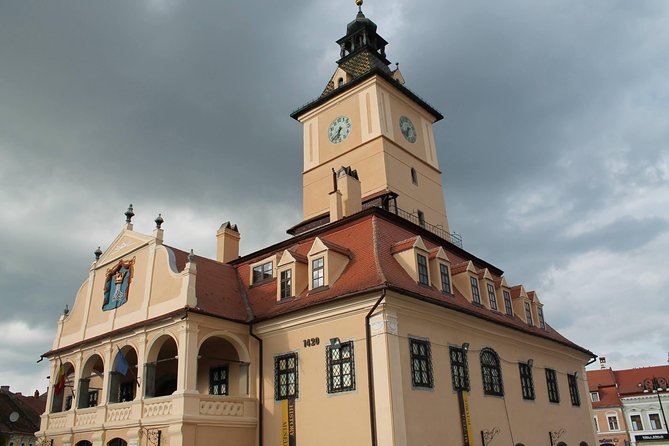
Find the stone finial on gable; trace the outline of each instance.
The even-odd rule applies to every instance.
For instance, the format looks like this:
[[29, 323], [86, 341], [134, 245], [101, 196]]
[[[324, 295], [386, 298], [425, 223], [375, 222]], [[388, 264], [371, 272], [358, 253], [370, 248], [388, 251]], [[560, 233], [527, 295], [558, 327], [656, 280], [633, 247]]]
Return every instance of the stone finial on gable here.
[[134, 229], [131, 221], [135, 214], [133, 209], [133, 205], [131, 203], [128, 208], [124, 214], [126, 217], [126, 229], [130, 230]]

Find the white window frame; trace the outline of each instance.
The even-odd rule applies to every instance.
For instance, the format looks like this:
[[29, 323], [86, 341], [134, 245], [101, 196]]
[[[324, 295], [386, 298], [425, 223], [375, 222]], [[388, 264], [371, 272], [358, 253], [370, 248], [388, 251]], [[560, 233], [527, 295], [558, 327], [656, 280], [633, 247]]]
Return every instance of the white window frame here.
[[[629, 415], [629, 422], [631, 427], [633, 431], [643, 431], [644, 429], [643, 420], [641, 414], [635, 413]], [[639, 422], [640, 424], [639, 428], [636, 428], [635, 423], [633, 420], [633, 417], [638, 417]]]
[[597, 391], [593, 391], [595, 392], [590, 392], [589, 391], [590, 395], [591, 402], [599, 402], [600, 400], [599, 392]]
[[[606, 416], [607, 425], [609, 429], [609, 431], [613, 432], [617, 432], [621, 430], [619, 421], [618, 416], [616, 413], [607, 413]], [[617, 427], [616, 429], [611, 428], [611, 423], [610, 419], [612, 418], [615, 419], [615, 423]]]
[[594, 425], [596, 432], [600, 432], [600, 429], [598, 420], [597, 416], [593, 416]]
[[[663, 430], [664, 428], [663, 424], [662, 419], [659, 412], [648, 412], [647, 415], [648, 421], [648, 425], [649, 429], [647, 430]], [[653, 427], [653, 423], [651, 420], [651, 415], [656, 415], [659, 423], [659, 427]]]

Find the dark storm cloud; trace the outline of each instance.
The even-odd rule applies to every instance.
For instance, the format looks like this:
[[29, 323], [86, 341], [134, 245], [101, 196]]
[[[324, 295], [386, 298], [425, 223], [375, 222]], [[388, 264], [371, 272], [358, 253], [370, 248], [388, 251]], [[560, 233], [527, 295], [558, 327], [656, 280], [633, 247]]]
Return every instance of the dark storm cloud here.
[[[150, 0], [106, 2], [0, 2], [0, 205], [4, 210], [0, 238], [4, 253], [0, 266], [1, 323], [22, 321], [21, 331], [36, 327], [37, 338], [52, 329], [65, 304], [71, 305], [97, 245], [107, 246], [120, 229], [127, 203], [136, 204], [136, 229], [150, 233], [155, 214], [164, 212], [167, 243], [212, 256], [215, 230], [222, 221], [231, 220], [240, 225], [244, 253], [279, 240], [301, 215], [302, 128], [288, 113], [319, 95], [337, 65], [337, 40], [356, 11], [352, 2], [244, 2]], [[451, 229], [464, 235], [465, 247], [505, 270], [509, 281], [539, 291], [551, 324], [576, 341], [630, 367], [635, 359], [658, 362], [658, 349], [666, 349], [667, 337], [656, 337], [645, 356], [633, 353], [644, 331], [626, 320], [629, 293], [642, 293], [647, 305], [656, 305], [666, 280], [635, 265], [658, 264], [668, 243], [669, 111], [667, 4], [662, 1], [633, 2], [615, 1], [406, 2], [367, 0], [363, 8], [389, 42], [388, 57], [399, 64], [410, 88], [447, 116], [435, 128]], [[614, 345], [589, 336], [603, 323], [591, 314], [604, 305], [608, 322], [632, 327]], [[22, 358], [20, 367], [2, 370], [1, 380], [19, 377], [29, 364]], [[624, 286], [609, 288], [613, 271], [625, 276]], [[48, 343], [33, 347], [33, 356], [49, 348]], [[661, 332], [660, 320], [646, 323]], [[273, 215], [272, 225], [266, 225], [264, 216]]]

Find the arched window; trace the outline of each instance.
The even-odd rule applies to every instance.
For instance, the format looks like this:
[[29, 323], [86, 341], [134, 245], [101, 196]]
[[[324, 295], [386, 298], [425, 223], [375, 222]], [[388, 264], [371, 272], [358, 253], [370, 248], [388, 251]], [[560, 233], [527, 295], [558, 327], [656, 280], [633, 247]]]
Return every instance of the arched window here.
[[584, 441], [581, 441], [579, 444], [579, 446], [588, 446], [588, 443]]
[[77, 442], [75, 446], [92, 446], [92, 443], [90, 441], [86, 440], [80, 440], [82, 441]]
[[344, 82], [344, 80], [341, 76], [338, 80], [338, 87], [339, 87], [343, 86]]
[[107, 443], [107, 446], [127, 446], [127, 442], [124, 440], [120, 438], [114, 438]]
[[556, 445], [559, 446], [566, 446], [568, 445], [564, 442], [560, 442]]
[[484, 392], [487, 395], [503, 396], [503, 388], [501, 370], [499, 358], [497, 354], [494, 350], [485, 347], [480, 354], [480, 359]]

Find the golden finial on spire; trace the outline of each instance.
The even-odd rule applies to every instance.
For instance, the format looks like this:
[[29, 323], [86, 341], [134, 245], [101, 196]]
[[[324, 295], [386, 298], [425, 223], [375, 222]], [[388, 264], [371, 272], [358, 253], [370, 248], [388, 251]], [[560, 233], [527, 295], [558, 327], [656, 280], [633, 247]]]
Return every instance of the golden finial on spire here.
[[363, 4], [363, 0], [355, 0], [356, 5], [358, 6], [361, 11], [361, 8]]

